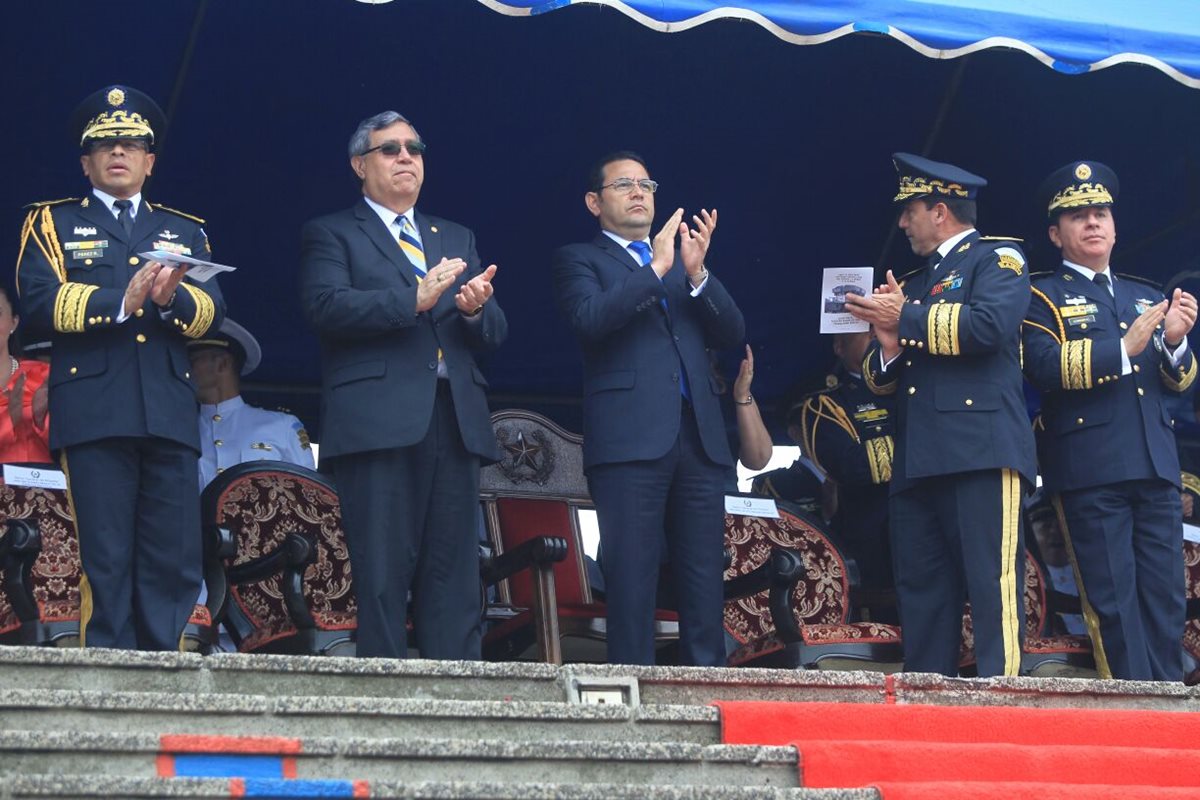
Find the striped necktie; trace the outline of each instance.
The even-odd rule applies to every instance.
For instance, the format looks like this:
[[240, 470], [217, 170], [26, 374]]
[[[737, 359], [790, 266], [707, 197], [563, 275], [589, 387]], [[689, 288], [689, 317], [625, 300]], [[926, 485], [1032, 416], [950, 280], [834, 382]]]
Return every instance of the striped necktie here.
[[[427, 264], [422, 246], [416, 235], [416, 232], [407, 216], [403, 215], [398, 215], [395, 222], [400, 225], [401, 230], [398, 241], [401, 249], [413, 265], [415, 275], [419, 284], [427, 274]], [[439, 347], [437, 351], [437, 358], [439, 362], [443, 360], [443, 350]]]
[[414, 264], [414, 271], [418, 280], [423, 279], [427, 272], [427, 266], [424, 251], [411, 222], [407, 216], [398, 214], [396, 221], [400, 226], [399, 243], [400, 247], [407, 257]]

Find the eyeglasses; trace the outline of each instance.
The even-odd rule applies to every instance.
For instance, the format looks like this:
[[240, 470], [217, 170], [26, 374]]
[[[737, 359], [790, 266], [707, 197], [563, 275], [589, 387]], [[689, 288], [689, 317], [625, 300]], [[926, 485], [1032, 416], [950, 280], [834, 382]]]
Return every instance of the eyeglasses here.
[[410, 140], [405, 142], [393, 141], [389, 141], [363, 151], [362, 156], [365, 156], [375, 151], [379, 151], [383, 156], [391, 158], [399, 155], [405, 149], [410, 157], [419, 157], [423, 155], [427, 148], [426, 144], [420, 141], [414, 140]]
[[145, 140], [117, 138], [118, 139], [106, 139], [97, 141], [91, 144], [90, 148], [90, 152], [98, 152], [109, 153], [119, 146], [122, 150], [131, 151], [148, 151], [148, 144]]
[[635, 185], [644, 192], [652, 194], [656, 192], [659, 185], [656, 181], [649, 179], [645, 179], [635, 180], [627, 178], [619, 178], [610, 183], [599, 186], [597, 191], [601, 191], [606, 188], [612, 188], [617, 194], [629, 194], [634, 189]]

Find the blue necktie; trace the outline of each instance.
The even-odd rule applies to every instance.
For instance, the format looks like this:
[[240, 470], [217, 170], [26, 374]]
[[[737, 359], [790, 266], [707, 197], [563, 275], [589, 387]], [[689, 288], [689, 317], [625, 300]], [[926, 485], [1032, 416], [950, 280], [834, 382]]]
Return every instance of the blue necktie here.
[[[645, 241], [634, 241], [627, 246], [633, 251], [637, 259], [643, 267], [649, 266], [651, 259], [651, 248]], [[680, 362], [680, 392], [684, 399], [690, 403], [690, 393], [685, 367]], [[670, 316], [666, 297], [661, 300], [661, 305], [664, 311]]]
[[[633, 251], [635, 256], [643, 267], [648, 266], [652, 260], [651, 249], [647, 243], [642, 241], [635, 241], [628, 244], [629, 249]], [[669, 310], [667, 300], [664, 296], [660, 302], [663, 310], [669, 314]]]

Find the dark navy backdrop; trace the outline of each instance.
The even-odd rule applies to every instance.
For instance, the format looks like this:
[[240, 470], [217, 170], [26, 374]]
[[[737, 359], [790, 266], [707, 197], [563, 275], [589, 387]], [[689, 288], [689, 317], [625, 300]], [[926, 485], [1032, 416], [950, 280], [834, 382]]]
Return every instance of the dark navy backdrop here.
[[[1025, 236], [1036, 267], [1053, 263], [1033, 189], [1048, 171], [1077, 156], [1106, 161], [1122, 176], [1117, 268], [1165, 279], [1200, 265], [1200, 94], [1147, 67], [1118, 66], [1080, 77], [1054, 73], [1021, 52], [989, 51], [950, 61], [931, 61], [889, 38], [855, 34], [814, 48], [788, 45], [752, 23], [722, 20], [668, 36], [645, 28], [614, 10], [583, 6], [525, 19], [501, 16], [472, 0], [409, 0], [374, 6], [343, 0], [130, 0], [104, 11], [88, 0], [14, 5], [0, 38], [8, 86], [7, 177], [0, 189], [14, 260], [23, 204], [85, 191], [67, 118], [76, 101], [107, 82], [131, 83], [174, 108], [149, 198], [208, 218], [215, 258], [240, 270], [222, 281], [231, 316], [247, 325], [264, 345], [265, 361], [253, 377], [251, 399], [288, 406], [316, 428], [317, 345], [301, 319], [297, 299], [298, 229], [305, 219], [351, 204], [357, 195], [344, 148], [357, 120], [388, 107], [409, 115], [429, 145], [421, 207], [475, 228], [482, 258], [501, 265], [495, 283], [512, 325], [509, 343], [486, 364], [496, 405], [539, 406], [575, 430], [580, 377], [577, 348], [554, 308], [548, 277], [549, 255], [557, 245], [593, 235], [596, 225], [582, 204], [585, 172], [595, 156], [617, 147], [641, 150], [660, 184], [659, 217], [675, 207], [718, 207], [721, 220], [709, 261], [742, 305], [759, 364], [755, 392], [770, 407], [799, 376], [827, 367], [829, 344], [816, 333], [821, 267], [880, 263], [904, 272], [917, 264], [902, 236], [894, 236], [892, 150], [908, 150], [955, 162], [992, 180], [980, 201], [983, 232]], [[738, 354], [728, 353], [721, 368], [732, 379]]]

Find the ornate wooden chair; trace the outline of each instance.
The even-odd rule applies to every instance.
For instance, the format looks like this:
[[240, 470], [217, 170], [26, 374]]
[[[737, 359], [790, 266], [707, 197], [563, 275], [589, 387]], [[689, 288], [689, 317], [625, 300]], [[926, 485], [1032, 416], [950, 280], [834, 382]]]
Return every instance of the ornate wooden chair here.
[[[0, 643], [75, 647], [79, 645], [81, 612], [79, 586], [82, 573], [75, 523], [67, 494], [65, 490], [0, 485], [0, 575]], [[209, 608], [197, 604], [184, 632], [184, 649], [208, 652], [217, 639]]]
[[779, 518], [726, 515], [726, 546], [733, 551], [733, 560], [726, 574], [726, 580], [760, 572], [768, 566], [767, 587], [749, 596], [725, 600], [725, 629], [739, 645], [729, 657], [730, 665], [799, 668], [897, 670], [903, 659], [900, 628], [885, 623], [852, 621], [851, 588], [845, 560], [824, 531], [821, 523], [786, 502], [777, 502]]
[[355, 642], [356, 606], [336, 490], [325, 476], [306, 468], [280, 462], [259, 461], [240, 464], [221, 473], [206, 488], [201, 498], [207, 562], [223, 568], [205, 570], [216, 621], [224, 623], [239, 651], [335, 655], [353, 655]]
[[[499, 603], [490, 611], [493, 616], [501, 615], [484, 636], [484, 655], [488, 659], [535, 658], [551, 663], [605, 660], [606, 611], [589, 584], [580, 530], [579, 511], [593, 508], [582, 469], [582, 438], [565, 430], [539, 414], [522, 410], [500, 410], [491, 416], [504, 459], [482, 470], [481, 496], [491, 548], [501, 557], [545, 538], [560, 540], [560, 544], [548, 549], [529, 573], [516, 574], [498, 585]], [[660, 610], [656, 615], [656, 640], [666, 646], [678, 639], [678, 621], [675, 612]]]
[[74, 521], [65, 491], [3, 485], [0, 489], [0, 514], [4, 527], [0, 532], [0, 569], [3, 573], [0, 594], [0, 642], [11, 644], [78, 646], [81, 614], [79, 592], [81, 569]]

